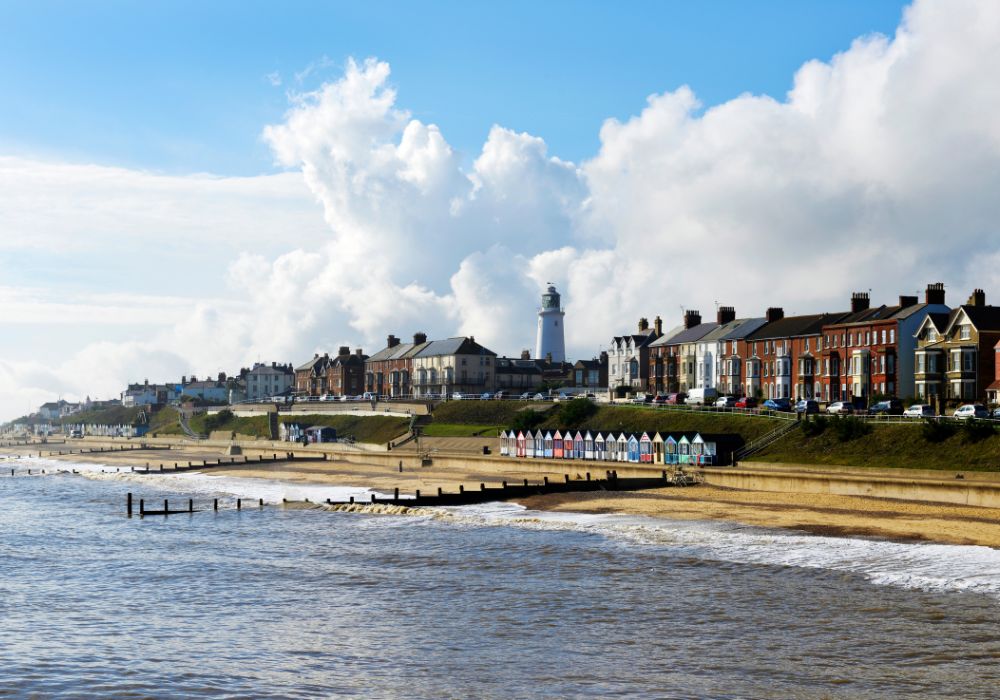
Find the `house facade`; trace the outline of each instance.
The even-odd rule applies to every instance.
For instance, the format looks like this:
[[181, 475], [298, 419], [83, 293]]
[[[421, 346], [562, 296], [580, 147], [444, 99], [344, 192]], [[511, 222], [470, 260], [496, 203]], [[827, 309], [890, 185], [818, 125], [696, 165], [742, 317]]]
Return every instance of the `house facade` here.
[[217, 403], [227, 403], [229, 399], [229, 388], [225, 373], [220, 373], [216, 380], [198, 380], [193, 376], [189, 378], [183, 376], [181, 383], [182, 395], [208, 402]]
[[495, 390], [495, 365], [496, 353], [477, 343], [473, 337], [457, 337], [444, 340], [429, 341], [413, 357], [413, 396], [420, 398], [446, 397], [455, 392], [475, 394]]
[[943, 401], [950, 402], [985, 400], [996, 379], [994, 351], [1000, 337], [1000, 307], [987, 306], [984, 290], [976, 289], [965, 304], [950, 311], [946, 318], [942, 313], [929, 313], [918, 328], [916, 336], [914, 379], [916, 397], [927, 402]]
[[595, 391], [605, 391], [608, 386], [608, 356], [607, 352], [602, 352], [599, 357], [589, 360], [578, 360], [574, 365], [574, 383], [576, 387], [582, 387]]
[[495, 388], [497, 392], [503, 391], [507, 393], [518, 394], [531, 390], [537, 390], [543, 384], [543, 363], [531, 358], [528, 351], [524, 351], [520, 358], [497, 357], [495, 367]]
[[704, 363], [705, 371], [711, 370], [714, 384], [709, 385], [721, 395], [745, 396], [742, 372], [742, 362], [737, 350], [738, 341], [745, 339], [748, 335], [758, 330], [768, 322], [764, 317], [744, 319], [734, 319], [722, 325], [703, 339], [701, 344], [706, 346], [705, 353], [714, 353], [714, 356], [703, 356], [700, 361]]
[[330, 358], [328, 353], [321, 354], [315, 353], [313, 359], [294, 369], [294, 385], [296, 394], [302, 396], [320, 396], [327, 393], [326, 376]]
[[629, 335], [617, 336], [612, 339], [608, 352], [609, 369], [608, 374], [608, 390], [611, 395], [623, 396], [627, 393], [646, 390], [649, 373], [649, 349], [651, 344], [662, 336], [662, 321], [658, 316], [651, 327], [646, 317], [639, 320], [637, 333]]
[[392, 397], [410, 396], [413, 392], [413, 357], [428, 343], [426, 334], [419, 332], [414, 334], [412, 343], [403, 343], [394, 335], [387, 336], [387, 346], [369, 357], [365, 362], [365, 391]]
[[[699, 343], [710, 333], [719, 327], [718, 322], [702, 322], [700, 312], [693, 310], [685, 311], [684, 324], [685, 328], [662, 344], [660, 352], [666, 364], [664, 392], [686, 392], [699, 385], [704, 375], [704, 367], [699, 364], [697, 350]], [[727, 310], [725, 318], [730, 321]]]
[[273, 362], [269, 364], [263, 363], [257, 363], [245, 373], [241, 373], [246, 384], [246, 401], [257, 401], [286, 393], [294, 386], [295, 375], [291, 365]]
[[130, 407], [149, 405], [164, 405], [178, 399], [181, 393], [179, 384], [151, 384], [146, 380], [141, 384], [130, 384], [125, 391], [121, 393], [121, 401], [123, 406]]
[[347, 346], [342, 346], [337, 356], [329, 360], [326, 369], [326, 393], [335, 396], [355, 396], [360, 395], [364, 392], [365, 378], [365, 362], [367, 358], [359, 347], [352, 354]]

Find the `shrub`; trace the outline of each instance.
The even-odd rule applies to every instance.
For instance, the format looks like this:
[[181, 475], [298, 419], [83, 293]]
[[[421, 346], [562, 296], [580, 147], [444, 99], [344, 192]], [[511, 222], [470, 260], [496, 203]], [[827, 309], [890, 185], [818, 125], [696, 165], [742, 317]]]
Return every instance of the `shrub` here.
[[516, 431], [530, 431], [535, 429], [546, 419], [543, 413], [532, 410], [523, 410], [515, 414], [510, 423], [510, 429]]
[[560, 426], [560, 430], [571, 428], [577, 428], [597, 413], [598, 408], [595, 403], [585, 398], [577, 398], [561, 404], [559, 410], [558, 419]]
[[800, 428], [807, 437], [814, 437], [820, 435], [827, 429], [829, 421], [825, 416], [817, 416], [810, 418], [807, 416], [801, 421]]
[[224, 409], [213, 415], [207, 415], [204, 421], [204, 425], [207, 432], [211, 432], [218, 429], [227, 424], [235, 417], [231, 410], [227, 409]]
[[931, 419], [924, 419], [921, 431], [924, 440], [931, 443], [939, 443], [946, 440], [955, 434], [957, 427], [954, 422], [950, 421]]
[[994, 424], [988, 421], [973, 419], [969, 419], [964, 421], [961, 427], [965, 440], [972, 443], [979, 442], [992, 436], [996, 432]]
[[853, 416], [846, 416], [839, 419], [834, 422], [834, 428], [837, 439], [842, 442], [850, 441], [862, 437], [871, 433], [872, 429], [870, 425], [865, 421]]

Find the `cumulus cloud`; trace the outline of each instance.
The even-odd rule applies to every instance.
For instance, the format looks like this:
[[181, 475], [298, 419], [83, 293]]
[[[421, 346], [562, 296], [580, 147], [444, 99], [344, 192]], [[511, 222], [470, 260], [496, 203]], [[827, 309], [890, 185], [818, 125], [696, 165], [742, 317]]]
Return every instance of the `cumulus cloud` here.
[[[386, 333], [472, 334], [496, 351], [510, 353], [532, 345], [536, 297], [547, 280], [560, 284], [567, 310], [568, 349], [575, 356], [589, 356], [641, 317], [662, 314], [668, 327], [679, 321], [681, 305], [710, 315], [714, 303], [735, 305], [740, 315], [759, 315], [770, 304], [798, 313], [845, 308], [851, 290], [871, 288], [876, 304], [940, 279], [948, 284], [952, 304], [997, 277], [1000, 164], [1000, 85], [992, 75], [1000, 60], [1000, 4], [967, 0], [917, 0], [893, 37], [863, 36], [829, 61], [809, 61], [798, 70], [784, 99], [747, 94], [707, 108], [684, 86], [650, 96], [642, 112], [624, 121], [610, 119], [601, 127], [599, 152], [579, 165], [558, 159], [539, 137], [495, 126], [468, 167], [437, 126], [417, 120], [398, 103], [386, 62], [348, 62], [341, 78], [294, 96], [286, 116], [262, 132], [285, 174], [238, 184], [203, 176], [198, 185], [224, 194], [226, 187], [259, 187], [262, 193], [303, 181], [326, 225], [306, 224], [309, 236], [282, 240], [282, 251], [263, 244], [272, 225], [259, 208], [250, 207], [240, 226], [201, 227], [187, 199], [203, 201], [183, 188], [173, 193], [154, 177], [139, 184], [162, 193], [156, 220], [177, 223], [177, 240], [224, 241], [231, 251], [198, 268], [225, 280], [230, 307], [203, 299], [153, 340], [172, 357], [161, 359], [164, 372], [175, 355], [200, 366], [231, 366], [248, 358], [295, 360], [342, 343], [377, 349]], [[0, 159], [0, 185], [20, 186], [27, 202], [13, 219], [21, 247], [46, 240], [32, 217], [36, 210], [53, 208], [59, 222], [76, 215], [78, 238], [67, 243], [87, 248], [88, 233], [110, 227], [118, 238], [126, 235], [96, 178], [96, 196], [60, 197], [46, 193], [45, 172], [29, 187], [7, 177]], [[55, 386], [58, 381], [25, 375], [0, 364], [0, 385]], [[242, 229], [261, 232], [261, 245], [241, 243]]]

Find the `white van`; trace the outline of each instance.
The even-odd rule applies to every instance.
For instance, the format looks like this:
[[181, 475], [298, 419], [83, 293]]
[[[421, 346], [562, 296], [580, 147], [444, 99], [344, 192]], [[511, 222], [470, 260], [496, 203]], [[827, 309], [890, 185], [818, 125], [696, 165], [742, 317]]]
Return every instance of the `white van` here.
[[694, 388], [690, 390], [689, 389], [685, 403], [689, 405], [704, 405], [713, 404], [718, 397], [717, 389], [711, 388]]

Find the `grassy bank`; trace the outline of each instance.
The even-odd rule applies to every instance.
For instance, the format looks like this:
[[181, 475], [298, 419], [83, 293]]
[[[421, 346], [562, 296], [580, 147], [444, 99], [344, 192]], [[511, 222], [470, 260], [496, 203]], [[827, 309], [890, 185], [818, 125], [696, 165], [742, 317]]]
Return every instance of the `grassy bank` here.
[[293, 416], [280, 416], [281, 423], [296, 423], [306, 426], [329, 426], [335, 428], [339, 437], [352, 437], [359, 442], [378, 444], [384, 444], [406, 433], [409, 425], [409, 419], [400, 417], [386, 416], [364, 416], [311, 414], [305, 415], [297, 414]]
[[441, 403], [435, 407], [432, 414], [434, 423], [455, 424], [464, 424], [482, 426], [507, 426], [513, 421], [516, 415], [526, 409], [535, 410], [546, 410], [551, 408], [552, 404], [540, 402], [519, 401], [473, 400], [461, 400]]
[[458, 424], [450, 423], [439, 423], [435, 422], [423, 428], [423, 435], [430, 437], [475, 437], [484, 436], [495, 437], [497, 433], [498, 428], [494, 425]]
[[106, 409], [85, 411], [65, 417], [55, 422], [65, 425], [87, 424], [100, 425], [132, 425], [141, 415], [143, 408], [132, 407], [114, 406]]
[[908, 468], [983, 471], [1000, 471], [1000, 435], [989, 426], [965, 426], [946, 424], [945, 429], [931, 430], [916, 421], [912, 424], [872, 425], [869, 432], [846, 439], [835, 430], [835, 421], [829, 421], [826, 428], [811, 436], [806, 430], [796, 430], [761, 452], [754, 455], [751, 461], [808, 464], [821, 464], [881, 468]]

